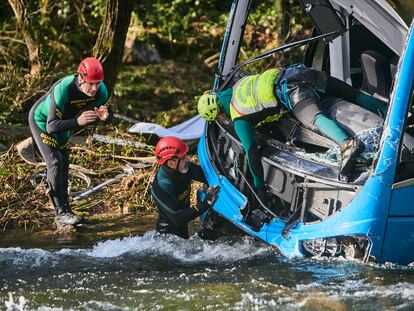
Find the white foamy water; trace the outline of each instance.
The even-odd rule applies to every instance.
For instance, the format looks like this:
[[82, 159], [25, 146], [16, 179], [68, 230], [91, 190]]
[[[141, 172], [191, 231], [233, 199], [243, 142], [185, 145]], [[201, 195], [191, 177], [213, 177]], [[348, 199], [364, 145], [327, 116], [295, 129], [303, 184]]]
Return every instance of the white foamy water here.
[[27, 303], [26, 299], [22, 296], [18, 296], [20, 297], [17, 299], [14, 298], [12, 293], [7, 293], [9, 294], [9, 298], [8, 301], [5, 302], [5, 306], [7, 311], [22, 311], [27, 310], [26, 307], [26, 303]]
[[59, 310], [193, 310], [268, 310], [272, 309], [285, 310], [315, 309], [340, 310], [362, 309], [367, 310], [381, 310], [384, 305], [391, 310], [414, 310], [414, 270], [412, 265], [403, 267], [389, 264], [366, 264], [341, 260], [320, 260], [298, 259], [290, 260], [277, 256], [275, 250], [250, 238], [221, 239], [213, 242], [201, 240], [196, 235], [187, 240], [172, 236], [161, 235], [152, 231], [140, 236], [104, 241], [85, 249], [62, 249], [53, 251], [38, 249], [4, 248], [0, 250], [0, 310], [15, 311], [38, 310], [46, 311]]
[[5, 248], [0, 250], [0, 263], [15, 267], [24, 266], [36, 267], [47, 266], [53, 267], [59, 263], [61, 259], [68, 258], [88, 259], [89, 258], [109, 259], [125, 255], [138, 255], [141, 257], [148, 255], [149, 257], [160, 256], [164, 256], [187, 263], [204, 261], [215, 262], [231, 262], [272, 253], [275, 250], [265, 245], [259, 243], [248, 237], [240, 238], [232, 242], [225, 240], [213, 242], [209, 241], [205, 241], [196, 236], [194, 236], [187, 240], [171, 235], [160, 235], [153, 230], [141, 236], [128, 237], [100, 242], [91, 249], [63, 249], [55, 251], [48, 251], [40, 249]]
[[[85, 255], [93, 257], [104, 258], [117, 257], [126, 253], [135, 254], [143, 253], [148, 254], [167, 255], [183, 262], [214, 261], [235, 261], [265, 254], [267, 254], [273, 250], [263, 244], [256, 243], [253, 239], [248, 237], [242, 238], [233, 243], [229, 244], [227, 240], [215, 242], [204, 241], [196, 236], [194, 236], [187, 240], [171, 235], [167, 236], [158, 234], [154, 230], [142, 236], [125, 238], [107, 241], [99, 243], [91, 250], [84, 253]], [[74, 252], [69, 250], [62, 250], [61, 253]]]

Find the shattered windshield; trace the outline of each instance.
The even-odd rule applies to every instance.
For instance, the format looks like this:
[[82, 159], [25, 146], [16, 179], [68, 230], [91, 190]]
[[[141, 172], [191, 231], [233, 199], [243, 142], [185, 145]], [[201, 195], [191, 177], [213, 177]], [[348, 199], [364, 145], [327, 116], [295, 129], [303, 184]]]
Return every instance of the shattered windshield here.
[[[365, 182], [369, 175], [369, 169], [371, 164], [374, 160], [377, 154], [379, 148], [383, 127], [381, 126], [367, 129], [357, 133], [355, 136], [356, 137], [363, 142], [366, 147], [364, 152], [362, 153], [357, 165], [361, 171], [365, 171], [366, 173], [360, 174], [359, 178], [353, 182], [357, 184]], [[325, 152], [308, 153], [299, 151], [294, 152], [299, 156], [321, 163], [323, 163], [334, 166], [339, 166], [341, 162], [340, 150], [339, 146], [337, 146], [332, 148]]]

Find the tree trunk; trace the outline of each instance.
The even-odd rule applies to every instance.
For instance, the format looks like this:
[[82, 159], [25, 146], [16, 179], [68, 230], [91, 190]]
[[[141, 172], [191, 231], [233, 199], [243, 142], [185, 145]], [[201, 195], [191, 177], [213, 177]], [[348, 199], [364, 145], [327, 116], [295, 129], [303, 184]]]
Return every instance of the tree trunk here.
[[17, 22], [17, 27], [19, 31], [21, 31], [28, 50], [28, 54], [30, 66], [30, 71], [31, 75], [35, 75], [40, 73], [41, 67], [41, 61], [39, 53], [41, 42], [35, 39], [41, 38], [40, 31], [40, 26], [35, 16], [33, 16], [34, 13], [30, 10], [30, 6], [28, 2], [24, 0], [8, 0], [8, 1], [14, 12]]
[[281, 27], [280, 32], [282, 40], [286, 39], [286, 36], [289, 34], [290, 30], [291, 10], [291, 1], [287, 0], [282, 0], [281, 3], [281, 10], [282, 14], [281, 23]]
[[106, 0], [106, 14], [93, 50], [93, 55], [101, 61], [103, 65], [105, 75], [104, 80], [110, 94], [112, 94], [121, 63], [127, 33], [131, 17], [132, 9], [132, 0]]

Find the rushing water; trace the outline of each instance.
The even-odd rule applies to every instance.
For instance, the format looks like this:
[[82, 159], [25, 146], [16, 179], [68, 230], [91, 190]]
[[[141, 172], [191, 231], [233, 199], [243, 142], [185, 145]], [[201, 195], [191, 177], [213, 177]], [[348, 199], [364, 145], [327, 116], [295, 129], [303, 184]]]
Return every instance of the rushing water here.
[[315, 310], [414, 310], [414, 268], [391, 265], [363, 264], [358, 262], [334, 260], [287, 259], [278, 255], [273, 249], [248, 237], [227, 238], [212, 242], [204, 241], [195, 236], [187, 241], [173, 236], [163, 236], [151, 231], [142, 235], [100, 242], [89, 248], [47, 250], [38, 248], [0, 248], [0, 309], [11, 310], [269, 310], [273, 309], [284, 310], [300, 309]]

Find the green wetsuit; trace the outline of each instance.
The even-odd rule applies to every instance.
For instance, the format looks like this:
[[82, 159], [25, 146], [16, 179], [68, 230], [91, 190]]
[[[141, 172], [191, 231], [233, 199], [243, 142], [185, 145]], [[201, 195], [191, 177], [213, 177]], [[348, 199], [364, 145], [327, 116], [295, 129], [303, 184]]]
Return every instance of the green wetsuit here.
[[[61, 79], [54, 84], [51, 89], [34, 104], [29, 113], [29, 125], [35, 141], [47, 166], [47, 179], [52, 191], [52, 197], [53, 203], [58, 211], [64, 211], [68, 209], [68, 182], [69, 156], [68, 141], [71, 135], [71, 131], [79, 126], [77, 120], [78, 115], [82, 112], [88, 110], [104, 105], [108, 99], [108, 92], [104, 83], [100, 82], [99, 89], [93, 98], [80, 91], [77, 75], [71, 75]], [[108, 107], [109, 117], [104, 123], [111, 122], [113, 116], [112, 112]]]
[[80, 91], [78, 83], [75, 74], [64, 78], [56, 82], [49, 91], [35, 105], [34, 120], [36, 124], [40, 129], [56, 139], [60, 145], [65, 143], [71, 135], [71, 130], [79, 126], [77, 122], [77, 116], [80, 112], [104, 105], [108, 99], [108, 92], [104, 83], [100, 83], [99, 89], [95, 96], [90, 97]]
[[[236, 119], [233, 123], [236, 132], [248, 157], [248, 162], [252, 175], [253, 175], [255, 187], [259, 189], [264, 187], [263, 172], [260, 155], [257, 149], [257, 145], [255, 140], [253, 131], [252, 126], [250, 122], [244, 119]], [[218, 100], [226, 112], [227, 115], [230, 115], [230, 103], [232, 96], [233, 92], [232, 88], [229, 88], [217, 94]]]

